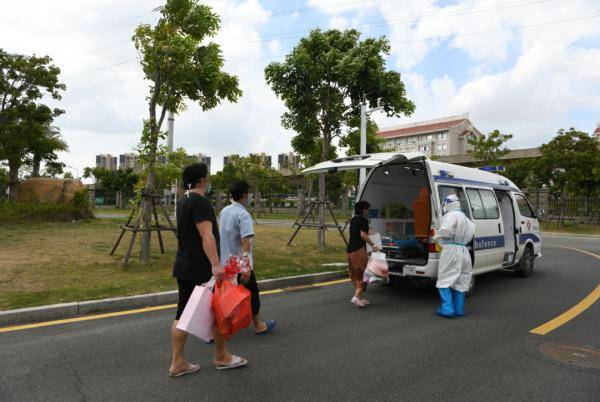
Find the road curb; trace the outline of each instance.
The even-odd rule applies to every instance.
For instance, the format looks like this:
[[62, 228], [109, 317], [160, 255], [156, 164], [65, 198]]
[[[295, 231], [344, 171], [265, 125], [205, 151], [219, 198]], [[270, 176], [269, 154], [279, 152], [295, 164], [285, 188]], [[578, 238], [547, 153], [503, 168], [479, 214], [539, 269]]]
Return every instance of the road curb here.
[[[114, 298], [76, 302], [65, 303], [10, 310], [0, 311], [0, 327], [39, 322], [72, 318], [97, 313], [102, 313], [135, 309], [146, 307], [158, 306], [177, 303], [178, 290]], [[330, 271], [321, 273], [262, 280], [258, 282], [260, 291], [286, 288], [311, 284], [343, 278], [347, 276], [345, 271]]]
[[581, 238], [585, 238], [600, 239], [600, 235], [586, 234], [571, 233], [559, 232], [553, 232], [543, 231], [541, 232], [542, 236], [548, 236], [553, 237], [551, 236], [560, 237], [564, 237]]

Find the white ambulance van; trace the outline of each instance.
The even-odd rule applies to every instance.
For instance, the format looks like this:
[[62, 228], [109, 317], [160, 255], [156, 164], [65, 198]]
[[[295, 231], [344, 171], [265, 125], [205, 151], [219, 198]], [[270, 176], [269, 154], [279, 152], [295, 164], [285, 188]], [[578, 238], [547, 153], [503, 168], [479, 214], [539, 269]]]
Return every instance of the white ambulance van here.
[[372, 230], [381, 234], [383, 247], [388, 257], [391, 275], [415, 278], [436, 279], [441, 248], [432, 239], [441, 222], [443, 198], [451, 194], [457, 195], [461, 203], [462, 211], [476, 224], [475, 237], [468, 247], [472, 258], [474, 275], [501, 269], [511, 269], [524, 278], [530, 276], [534, 268], [534, 260], [541, 257], [541, 243], [540, 226], [537, 216], [526, 197], [513, 182], [500, 175], [476, 169], [431, 160], [419, 152], [405, 153], [381, 153], [351, 156], [320, 163], [303, 171], [303, 173], [319, 173], [364, 168], [368, 171], [365, 182], [358, 192], [357, 201], [366, 200], [370, 205], [369, 217]]

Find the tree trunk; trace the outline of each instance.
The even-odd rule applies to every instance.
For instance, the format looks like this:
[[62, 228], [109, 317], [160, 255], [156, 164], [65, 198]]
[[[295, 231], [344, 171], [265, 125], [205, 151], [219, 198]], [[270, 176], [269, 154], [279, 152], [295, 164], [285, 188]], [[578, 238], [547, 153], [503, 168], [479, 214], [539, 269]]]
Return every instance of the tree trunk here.
[[16, 163], [11, 163], [9, 160], [9, 200], [15, 203], [16, 197], [17, 187], [19, 182], [18, 177], [19, 169], [19, 165]]
[[158, 129], [155, 124], [152, 127], [154, 135], [152, 135], [152, 145], [149, 156], [148, 171], [147, 181], [144, 190], [145, 195], [142, 195], [141, 211], [142, 215], [142, 227], [144, 230], [141, 234], [141, 248], [140, 259], [143, 263], [149, 260], [151, 253], [151, 233], [150, 231], [152, 215], [152, 202], [151, 195], [154, 194], [155, 178], [154, 168], [156, 161], [157, 146], [158, 140]]
[[32, 168], [32, 177], [40, 177], [40, 172], [41, 158], [39, 157], [40, 156], [34, 155], [33, 159]]
[[217, 211], [219, 214], [223, 207], [223, 195], [221, 191], [219, 190], [217, 190], [216, 195], [216, 201]]
[[[324, 248], [326, 244], [325, 239], [325, 227], [324, 229], [325, 221], [325, 198], [326, 188], [325, 177], [325, 173], [319, 173], [319, 194], [318, 217], [318, 223], [319, 227], [317, 233], [317, 243], [319, 248]], [[324, 133], [322, 150], [321, 161], [322, 162], [326, 161], [329, 154], [330, 142], [331, 141], [329, 133]]]
[[300, 216], [304, 216], [305, 212], [305, 197], [304, 190], [302, 187], [298, 187], [298, 215]]
[[564, 226], [563, 207], [563, 199], [562, 194], [561, 197], [559, 199], [559, 209], [558, 226], [558, 230], [564, 230]]
[[260, 193], [259, 191], [255, 191], [254, 196], [254, 218], [257, 219], [260, 217]]

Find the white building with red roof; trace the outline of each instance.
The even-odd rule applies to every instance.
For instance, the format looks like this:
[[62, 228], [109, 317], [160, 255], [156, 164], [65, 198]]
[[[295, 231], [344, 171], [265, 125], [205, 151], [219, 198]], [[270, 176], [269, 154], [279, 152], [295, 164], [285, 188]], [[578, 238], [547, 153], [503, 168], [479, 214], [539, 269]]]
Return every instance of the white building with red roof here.
[[483, 136], [470, 121], [468, 113], [465, 114], [418, 122], [405, 124], [380, 130], [377, 134], [385, 139], [384, 147], [388, 151], [403, 152], [420, 151], [430, 156], [441, 156], [465, 154], [468, 150], [472, 148], [468, 143], [468, 138], [475, 138]]

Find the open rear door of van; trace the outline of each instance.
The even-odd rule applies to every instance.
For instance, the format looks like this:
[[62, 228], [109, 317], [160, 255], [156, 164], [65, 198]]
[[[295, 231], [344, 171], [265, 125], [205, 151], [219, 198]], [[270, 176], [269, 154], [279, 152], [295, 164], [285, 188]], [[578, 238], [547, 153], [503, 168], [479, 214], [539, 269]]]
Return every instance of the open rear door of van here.
[[390, 163], [395, 162], [406, 162], [425, 158], [424, 154], [417, 152], [399, 153], [389, 152], [378, 153], [363, 155], [357, 155], [345, 157], [323, 162], [305, 169], [301, 173], [305, 174], [316, 173], [334, 173], [338, 171], [365, 168], [370, 169]]

